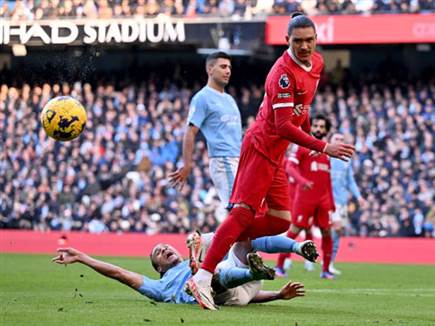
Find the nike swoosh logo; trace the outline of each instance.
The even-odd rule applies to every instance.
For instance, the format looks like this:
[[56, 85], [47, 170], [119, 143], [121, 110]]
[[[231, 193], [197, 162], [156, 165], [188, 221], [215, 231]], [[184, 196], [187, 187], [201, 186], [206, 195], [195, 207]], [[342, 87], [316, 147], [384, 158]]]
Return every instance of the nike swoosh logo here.
[[307, 93], [306, 89], [305, 91], [301, 92], [298, 92], [295, 94], [299, 95], [303, 95]]

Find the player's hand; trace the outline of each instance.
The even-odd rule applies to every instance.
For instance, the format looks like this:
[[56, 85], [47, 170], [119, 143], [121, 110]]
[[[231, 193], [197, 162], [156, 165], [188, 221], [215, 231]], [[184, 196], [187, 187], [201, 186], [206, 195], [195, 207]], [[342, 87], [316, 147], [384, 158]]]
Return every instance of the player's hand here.
[[311, 150], [309, 154], [310, 157], [315, 157], [323, 153], [313, 150]]
[[80, 262], [82, 257], [84, 254], [81, 252], [73, 248], [58, 248], [57, 250], [58, 254], [59, 255], [53, 258], [52, 257], [52, 262], [54, 262], [60, 264], [65, 264], [63, 265], [71, 264], [76, 262]]
[[307, 180], [302, 186], [303, 190], [306, 191], [312, 189], [314, 184], [312, 181]]
[[183, 187], [186, 182], [187, 178], [191, 172], [191, 168], [186, 166], [183, 166], [183, 167], [169, 174], [169, 184], [170, 186], [179, 190], [182, 190]]
[[305, 296], [305, 291], [304, 286], [302, 283], [289, 281], [286, 285], [282, 287], [279, 293], [279, 299], [288, 300], [292, 299], [292, 298]]
[[324, 153], [332, 157], [338, 158], [344, 161], [349, 161], [350, 157], [351, 158], [355, 151], [355, 147], [353, 145], [342, 143], [338, 144], [334, 144], [328, 143], [327, 144], [325, 148]]

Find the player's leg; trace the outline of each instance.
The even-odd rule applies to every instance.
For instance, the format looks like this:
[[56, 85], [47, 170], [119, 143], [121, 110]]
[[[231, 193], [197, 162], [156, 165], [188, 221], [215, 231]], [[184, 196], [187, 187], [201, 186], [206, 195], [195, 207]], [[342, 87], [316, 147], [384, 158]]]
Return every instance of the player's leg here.
[[210, 245], [214, 235], [214, 233], [212, 232], [202, 234], [197, 230], [194, 231], [187, 236], [186, 243], [189, 253], [189, 262], [191, 270], [193, 275], [199, 270], [200, 266], [204, 259], [207, 251]]
[[[310, 228], [312, 224], [312, 217], [314, 213], [315, 206], [309, 203], [305, 203], [300, 200], [296, 199], [293, 205], [292, 223], [289, 230], [288, 229], [287, 235], [289, 238], [296, 239], [302, 229], [306, 230]], [[280, 254], [277, 261], [276, 270], [277, 275], [281, 275], [285, 276], [284, 263], [288, 255]]]
[[[314, 271], [314, 265], [312, 261], [308, 259], [305, 259], [304, 264], [304, 269], [307, 271]], [[311, 229], [312, 228], [307, 228], [309, 229], [305, 229], [305, 241], [313, 241], [313, 235]]]
[[322, 268], [321, 277], [327, 279], [331, 279], [335, 277], [329, 270], [329, 265], [331, 261], [332, 253], [332, 249], [333, 245], [331, 233], [331, 226], [332, 224], [330, 215], [331, 215], [327, 201], [320, 201], [318, 208], [316, 209], [314, 222], [316, 226], [320, 228], [322, 236], [321, 247], [323, 255], [323, 263]]
[[220, 209], [225, 210], [224, 216], [228, 215], [226, 210], [229, 205], [229, 200], [231, 195], [239, 161], [239, 157], [215, 157], [210, 159], [209, 167], [210, 171], [210, 175], [213, 183], [221, 202], [221, 206]]
[[258, 293], [261, 289], [262, 285], [262, 281], [251, 281], [235, 288], [228, 289], [222, 293], [215, 296], [215, 301], [218, 305], [235, 306], [245, 306], [250, 303], [253, 298], [255, 298]]
[[[262, 277], [266, 279], [275, 274], [273, 270], [264, 265], [260, 257], [248, 256], [248, 254], [252, 254], [252, 248], [251, 241], [244, 241], [242, 242], [238, 242], [234, 244], [229, 253], [227, 259], [217, 265], [217, 269], [218, 273], [222, 268], [227, 268], [234, 265], [237, 268], [249, 268], [252, 272], [257, 274], [257, 279], [259, 274], [265, 274], [269, 277]], [[219, 294], [215, 295], [215, 302], [220, 305], [227, 305], [244, 306], [248, 304], [257, 294], [261, 290], [262, 282], [254, 280], [243, 284], [234, 288], [231, 288]]]
[[324, 278], [329, 279], [333, 278], [333, 274], [329, 271], [329, 265], [331, 260], [332, 252], [332, 245], [331, 228], [321, 228], [322, 238], [321, 246], [323, 254], [323, 259], [322, 272], [321, 277]]
[[268, 212], [267, 213], [260, 215], [257, 214], [252, 223], [243, 233], [239, 236], [238, 241], [243, 241], [249, 239], [255, 239], [259, 237], [266, 236], [275, 235], [284, 232], [288, 227], [288, 219], [279, 217], [272, 215]]
[[256, 253], [249, 253], [247, 256], [248, 267], [236, 267], [238, 266], [227, 267], [218, 265], [215, 275], [213, 276], [212, 285], [213, 289], [219, 293], [231, 288], [239, 286], [252, 281], [261, 280], [273, 280], [275, 275], [273, 269], [265, 266], [260, 256]]
[[[232, 244], [238, 240], [242, 240], [248, 238], [255, 238], [264, 234], [257, 232], [259, 228], [250, 229], [254, 221], [255, 212], [258, 211], [273, 181], [277, 168], [271, 164], [265, 157], [258, 153], [248, 139], [243, 145], [232, 196], [231, 202], [235, 203], [228, 216], [224, 222], [220, 225], [215, 234], [213, 240], [202, 267], [207, 271], [212, 272], [228, 251]], [[259, 226], [264, 227], [264, 225], [260, 219]], [[258, 173], [261, 169], [261, 178], [259, 178]], [[244, 233], [249, 227], [251, 232]], [[245, 236], [240, 237], [241, 233]], [[266, 233], [267, 229], [262, 231]], [[274, 225], [280, 223], [276, 222]]]
[[340, 238], [343, 233], [343, 228], [346, 223], [347, 219], [347, 207], [344, 205], [336, 205], [336, 209], [334, 213], [332, 213], [332, 224], [333, 222], [332, 228], [333, 250], [331, 259], [331, 263], [329, 269], [333, 274], [337, 275], [341, 275], [341, 271], [335, 268], [334, 264], [336, 256], [339, 250]]
[[[315, 262], [318, 256], [317, 250], [314, 243], [311, 241], [298, 242], [285, 236], [278, 235], [276, 236], [267, 236], [248, 241], [236, 242], [233, 246], [230, 251], [237, 259], [227, 259], [220, 263], [218, 267], [225, 263], [226, 265], [230, 261], [236, 261], [239, 263], [234, 266], [248, 266], [247, 254], [257, 251], [268, 253], [295, 253], [310, 261]], [[200, 234], [199, 230], [188, 235], [186, 242], [189, 251], [190, 263], [192, 270], [192, 274], [196, 273], [210, 244], [213, 237], [213, 233]]]
[[[283, 168], [279, 172], [275, 186], [268, 194], [268, 196], [266, 199], [269, 206], [269, 214], [276, 215], [273, 213], [281, 213], [285, 212], [286, 216], [290, 216], [290, 223], [293, 215], [289, 212], [291, 212], [292, 206], [292, 199], [290, 195], [290, 191], [287, 176]], [[282, 277], [286, 276], [284, 269], [284, 263], [286, 259], [290, 257], [290, 253], [281, 253], [278, 257], [278, 261], [275, 270], [277, 276]], [[289, 225], [291, 231], [291, 239], [295, 239], [300, 230], [298, 227]], [[289, 232], [289, 228], [287, 227], [287, 232]]]
[[255, 251], [259, 251], [269, 253], [295, 253], [301, 256], [310, 261], [315, 262], [318, 256], [317, 250], [315, 244], [310, 240], [306, 240], [302, 242], [298, 242], [292, 239], [282, 235], [272, 236], [262, 237], [251, 241], [252, 249]]
[[270, 188], [269, 189], [266, 198], [266, 203], [268, 208], [266, 212], [263, 216], [257, 216], [254, 220], [253, 224], [243, 233], [239, 239], [243, 239], [248, 238], [253, 239], [264, 236], [279, 234], [287, 230], [291, 219], [289, 194], [288, 181], [284, 169], [280, 167], [276, 172]]
[[252, 239], [264, 236], [272, 235], [276, 235], [287, 231], [290, 224], [291, 217], [290, 210], [291, 204], [288, 184], [288, 180], [283, 167], [280, 166], [276, 168], [272, 181], [265, 197], [265, 202], [267, 206], [267, 209], [264, 215], [258, 214], [251, 225], [240, 235], [239, 240]]
[[[243, 142], [239, 166], [237, 172], [231, 201], [236, 203], [226, 219], [219, 227], [216, 232], [203, 264], [199, 270], [186, 284], [186, 289], [194, 295], [198, 302], [205, 296], [207, 299], [202, 307], [212, 309], [214, 305], [210, 305], [209, 302], [213, 302], [211, 295], [211, 279], [216, 266], [223, 258], [229, 250], [232, 245], [239, 237], [252, 223], [255, 215], [255, 211], [261, 206], [261, 203], [266, 194], [275, 173], [276, 168], [272, 166], [268, 160], [257, 152], [249, 138], [245, 137]], [[258, 178], [258, 170], [262, 173], [261, 178]]]
[[[291, 257], [291, 254], [282, 252], [278, 256], [275, 268], [276, 276], [279, 277], [287, 277], [287, 274], [284, 267], [285, 261]], [[290, 228], [287, 233], [287, 237], [292, 240], [297, 238], [298, 235], [302, 229], [295, 225], [296, 224], [291, 224]]]

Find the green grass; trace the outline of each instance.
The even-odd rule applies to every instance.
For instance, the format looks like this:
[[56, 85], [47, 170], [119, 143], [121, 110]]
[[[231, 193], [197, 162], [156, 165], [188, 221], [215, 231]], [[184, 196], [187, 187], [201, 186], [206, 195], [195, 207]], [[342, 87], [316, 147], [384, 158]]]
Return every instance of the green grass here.
[[[204, 325], [299, 325], [435, 325], [435, 274], [433, 266], [376, 265], [364, 264], [339, 264], [344, 273], [340, 279], [332, 281], [320, 280], [318, 270], [313, 273], [304, 272], [301, 264], [296, 264], [291, 271], [291, 279], [304, 282], [307, 292], [306, 297], [287, 301], [279, 301], [242, 307], [223, 307], [217, 312], [202, 311], [197, 306], [154, 303], [120, 283], [104, 278], [85, 266], [77, 264], [65, 267], [51, 263], [49, 256], [0, 254], [0, 325]], [[152, 277], [157, 277], [157, 273], [153, 272], [147, 259], [113, 257], [102, 259], [131, 270], [143, 273]], [[278, 289], [286, 280], [278, 280], [265, 282], [266, 289]]]

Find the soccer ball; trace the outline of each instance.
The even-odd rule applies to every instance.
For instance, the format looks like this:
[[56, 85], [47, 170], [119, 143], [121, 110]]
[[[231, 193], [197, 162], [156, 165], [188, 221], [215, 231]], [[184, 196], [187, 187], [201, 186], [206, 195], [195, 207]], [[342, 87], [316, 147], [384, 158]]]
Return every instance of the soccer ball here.
[[41, 113], [41, 123], [47, 135], [56, 140], [61, 141], [68, 141], [77, 138], [84, 129], [87, 119], [86, 111], [80, 102], [69, 96], [60, 96], [50, 100], [44, 107]]

